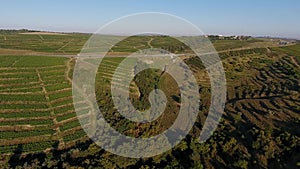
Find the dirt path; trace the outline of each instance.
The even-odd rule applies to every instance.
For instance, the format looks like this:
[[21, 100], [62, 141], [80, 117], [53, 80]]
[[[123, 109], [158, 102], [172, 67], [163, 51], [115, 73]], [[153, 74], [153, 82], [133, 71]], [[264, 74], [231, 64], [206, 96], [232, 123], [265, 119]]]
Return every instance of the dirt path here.
[[[58, 123], [57, 119], [52, 106], [51, 103], [51, 99], [50, 101], [49, 95], [47, 91], [43, 80], [42, 79], [42, 78], [38, 69], [35, 69], [38, 76], [39, 81], [41, 85], [43, 93], [44, 93], [46, 101], [47, 101], [47, 105], [51, 111], [50, 114], [52, 117], [54, 126], [56, 126]], [[54, 134], [56, 135], [60, 134], [61, 131], [60, 130], [59, 126], [55, 128], [56, 133]], [[64, 143], [63, 139], [61, 138], [59, 141], [59, 145], [63, 145]]]
[[151, 44], [151, 43], [154, 39], [155, 38], [151, 38], [147, 43], [150, 48], [154, 48], [153, 47]]
[[39, 34], [38, 35], [39, 37], [43, 42], [44, 38]]
[[57, 49], [57, 51], [63, 51], [61, 52], [65, 53], [64, 50], [61, 50], [70, 44], [73, 40], [74, 39], [71, 40], [61, 47], [62, 48]]
[[299, 69], [300, 69], [300, 65], [298, 63], [295, 59], [295, 57], [291, 56], [291, 60], [298, 68]]
[[71, 62], [74, 60], [72, 59], [73, 58], [69, 59], [66, 65], [67, 67], [65, 73], [66, 79], [70, 82], [68, 83], [72, 84], [72, 80], [69, 76], [71, 69]]
[[15, 66], [16, 63], [20, 61], [23, 57], [19, 57], [19, 58], [15, 60], [11, 66], [11, 67]]
[[[71, 70], [71, 63], [73, 60], [73, 58], [72, 58], [67, 62], [66, 77], [68, 81], [69, 81], [72, 86], [72, 90], [74, 90], [74, 89], [81, 93], [82, 98], [83, 96], [84, 103], [87, 103], [90, 110], [91, 109], [93, 109], [94, 105], [90, 100], [89, 98], [83, 90], [75, 83], [74, 84], [72, 80], [69, 76], [69, 74]], [[96, 132], [97, 121], [97, 117], [96, 113], [95, 115], [96, 111], [92, 112], [94, 111], [89, 110], [89, 112], [90, 113], [79, 116], [77, 116], [77, 119], [80, 119], [81, 117], [82, 116], [89, 116], [89, 122], [88, 120], [89, 130], [92, 132]], [[82, 62], [91, 66], [95, 66], [87, 62]], [[95, 134], [93, 133], [88, 133], [91, 134]], [[73, 103], [72, 104], [74, 107]], [[78, 111], [78, 108], [77, 109]]]

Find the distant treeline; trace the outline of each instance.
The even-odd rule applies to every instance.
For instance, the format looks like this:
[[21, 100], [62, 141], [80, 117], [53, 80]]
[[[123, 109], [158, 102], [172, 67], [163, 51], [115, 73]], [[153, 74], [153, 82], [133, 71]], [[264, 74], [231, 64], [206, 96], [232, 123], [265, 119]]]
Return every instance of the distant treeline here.
[[34, 32], [40, 32], [36, 30], [21, 29], [17, 30], [11, 29], [0, 29], [0, 34], [12, 34], [19, 33]]

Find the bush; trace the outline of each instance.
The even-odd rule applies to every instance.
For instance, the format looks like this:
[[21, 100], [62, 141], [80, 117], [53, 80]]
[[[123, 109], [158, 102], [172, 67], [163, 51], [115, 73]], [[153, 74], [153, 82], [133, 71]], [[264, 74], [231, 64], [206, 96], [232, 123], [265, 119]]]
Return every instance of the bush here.
[[245, 160], [240, 160], [238, 161], [233, 163], [233, 166], [238, 167], [236, 168], [247, 169], [248, 167], [248, 162]]

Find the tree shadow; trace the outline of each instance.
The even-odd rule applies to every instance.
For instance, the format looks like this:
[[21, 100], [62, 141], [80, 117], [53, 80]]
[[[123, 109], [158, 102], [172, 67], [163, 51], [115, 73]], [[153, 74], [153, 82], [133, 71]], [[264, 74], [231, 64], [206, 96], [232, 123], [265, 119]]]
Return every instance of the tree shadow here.
[[16, 168], [19, 164], [20, 166], [20, 161], [21, 155], [23, 151], [23, 145], [21, 144], [19, 144], [15, 150], [14, 149], [13, 154], [10, 158], [8, 162], [8, 163], [11, 168]]
[[45, 161], [46, 155], [44, 152], [34, 153], [22, 156], [23, 150], [23, 145], [21, 144], [19, 144], [13, 153], [13, 154], [8, 162], [10, 168], [14, 168], [23, 167], [26, 165], [31, 166], [35, 163], [36, 166], [42, 166], [42, 165]]

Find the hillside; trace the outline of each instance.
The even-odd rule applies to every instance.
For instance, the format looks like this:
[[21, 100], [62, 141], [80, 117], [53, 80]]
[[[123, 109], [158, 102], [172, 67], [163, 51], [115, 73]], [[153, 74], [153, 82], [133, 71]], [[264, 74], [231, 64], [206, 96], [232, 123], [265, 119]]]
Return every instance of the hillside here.
[[[118, 43], [103, 60], [99, 68], [96, 79], [96, 94], [99, 108], [105, 112], [104, 116], [110, 124], [119, 132], [134, 137], [146, 137], [153, 136], [166, 130], [177, 117], [180, 106], [180, 95], [178, 86], [172, 77], [157, 70], [151, 70], [143, 71], [135, 77], [130, 86], [130, 99], [136, 108], [142, 110], [149, 108], [148, 95], [153, 89], [158, 88], [165, 92], [168, 102], [163, 115], [153, 122], [143, 124], [130, 121], [123, 117], [116, 111], [111, 97], [110, 84], [112, 76], [126, 54], [150, 47], [165, 49], [178, 54], [188, 54], [181, 57], [192, 70], [200, 88], [199, 92], [201, 103], [197, 121], [187, 137], [178, 145], [171, 150], [155, 157], [140, 159], [133, 159], [117, 156], [103, 150], [89, 139], [80, 125], [74, 109], [72, 95], [72, 81], [75, 57], [89, 37], [89, 34], [67, 34], [61, 35], [12, 33], [0, 35], [0, 150], [1, 156], [0, 167], [4, 168], [44, 166], [50, 168], [58, 167], [123, 168], [254, 168], [295, 168], [300, 166], [300, 93], [300, 45], [296, 44], [285, 46], [279, 46], [277, 41], [272, 41], [268, 39], [230, 40], [217, 40], [212, 42], [218, 52], [226, 72], [227, 86], [227, 99], [224, 114], [216, 132], [204, 143], [198, 143], [198, 138], [207, 115], [210, 104], [210, 81], [200, 59], [191, 55], [192, 51], [188, 47], [172, 38], [159, 36], [135, 36]], [[82, 114], [87, 113], [86, 105], [82, 105]], [[119, 73], [120, 81], [128, 75]], [[131, 68], [125, 67], [120, 67], [125, 70]]]

